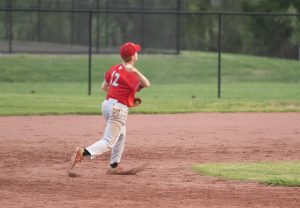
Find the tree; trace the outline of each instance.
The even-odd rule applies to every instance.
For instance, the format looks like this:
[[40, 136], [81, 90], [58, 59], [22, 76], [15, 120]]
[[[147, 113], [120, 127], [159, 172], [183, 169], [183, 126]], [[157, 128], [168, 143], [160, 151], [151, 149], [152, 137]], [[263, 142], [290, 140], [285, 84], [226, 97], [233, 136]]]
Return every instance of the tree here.
[[[246, 31], [252, 34], [250, 37], [250, 40], [246, 40], [250, 45], [244, 45], [244, 49], [246, 48], [250, 49], [254, 51], [258, 54], [270, 56], [277, 56], [282, 57], [293, 58], [297, 57], [298, 48], [295, 44], [299, 38], [299, 17], [293, 16], [286, 16], [283, 15], [279, 16], [257, 16], [249, 19], [246, 23]], [[243, 11], [250, 12], [282, 12], [287, 13], [296, 12], [297, 10], [295, 6], [298, 6], [295, 0], [279, 0], [275, 1], [267, 0], [262, 0], [260, 1], [243, 1], [242, 7]]]

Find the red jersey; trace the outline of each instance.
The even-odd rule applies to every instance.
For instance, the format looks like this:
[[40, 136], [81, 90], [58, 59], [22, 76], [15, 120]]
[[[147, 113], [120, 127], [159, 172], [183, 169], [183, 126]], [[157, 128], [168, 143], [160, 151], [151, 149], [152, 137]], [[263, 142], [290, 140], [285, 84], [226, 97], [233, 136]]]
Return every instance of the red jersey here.
[[117, 100], [121, 103], [127, 105], [128, 107], [132, 107], [134, 103], [134, 99], [135, 93], [141, 89], [140, 84], [138, 77], [135, 73], [126, 70], [122, 64], [118, 64], [111, 67], [109, 71], [105, 74], [105, 81], [109, 84], [109, 88], [106, 97], [106, 99], [112, 98]]

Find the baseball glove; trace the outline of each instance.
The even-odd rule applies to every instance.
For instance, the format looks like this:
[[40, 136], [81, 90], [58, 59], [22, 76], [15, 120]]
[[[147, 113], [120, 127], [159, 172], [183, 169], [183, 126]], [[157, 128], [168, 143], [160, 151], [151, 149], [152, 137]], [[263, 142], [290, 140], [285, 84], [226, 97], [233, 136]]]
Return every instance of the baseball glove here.
[[139, 97], [135, 97], [134, 100], [134, 105], [135, 107], [140, 105], [142, 103], [142, 99]]

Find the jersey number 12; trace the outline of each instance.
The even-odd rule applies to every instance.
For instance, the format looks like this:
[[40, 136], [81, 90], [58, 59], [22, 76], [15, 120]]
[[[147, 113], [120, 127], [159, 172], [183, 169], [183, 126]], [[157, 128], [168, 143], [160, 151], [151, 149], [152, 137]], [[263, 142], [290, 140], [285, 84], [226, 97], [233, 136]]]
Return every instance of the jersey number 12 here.
[[118, 79], [120, 78], [120, 74], [115, 71], [112, 73], [112, 76], [110, 84], [113, 86], [118, 86]]

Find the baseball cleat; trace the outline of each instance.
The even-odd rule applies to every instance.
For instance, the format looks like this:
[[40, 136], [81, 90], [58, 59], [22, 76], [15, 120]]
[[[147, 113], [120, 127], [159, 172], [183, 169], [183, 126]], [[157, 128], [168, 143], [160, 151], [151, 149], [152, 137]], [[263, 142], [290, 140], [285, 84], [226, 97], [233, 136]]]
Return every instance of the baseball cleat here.
[[141, 172], [146, 169], [147, 165], [148, 164], [143, 164], [143, 165], [135, 167], [136, 168], [133, 168], [125, 170], [119, 166], [115, 168], [109, 167], [107, 171], [106, 172], [107, 175], [135, 175], [140, 172]]
[[83, 149], [79, 147], [76, 147], [76, 148], [73, 153], [71, 159], [68, 170], [71, 170], [75, 165], [77, 163], [83, 160], [84, 156], [83, 158]]
[[109, 167], [106, 172], [107, 175], [123, 175], [124, 173], [124, 171], [122, 167], [121, 166], [117, 166], [116, 168]]

